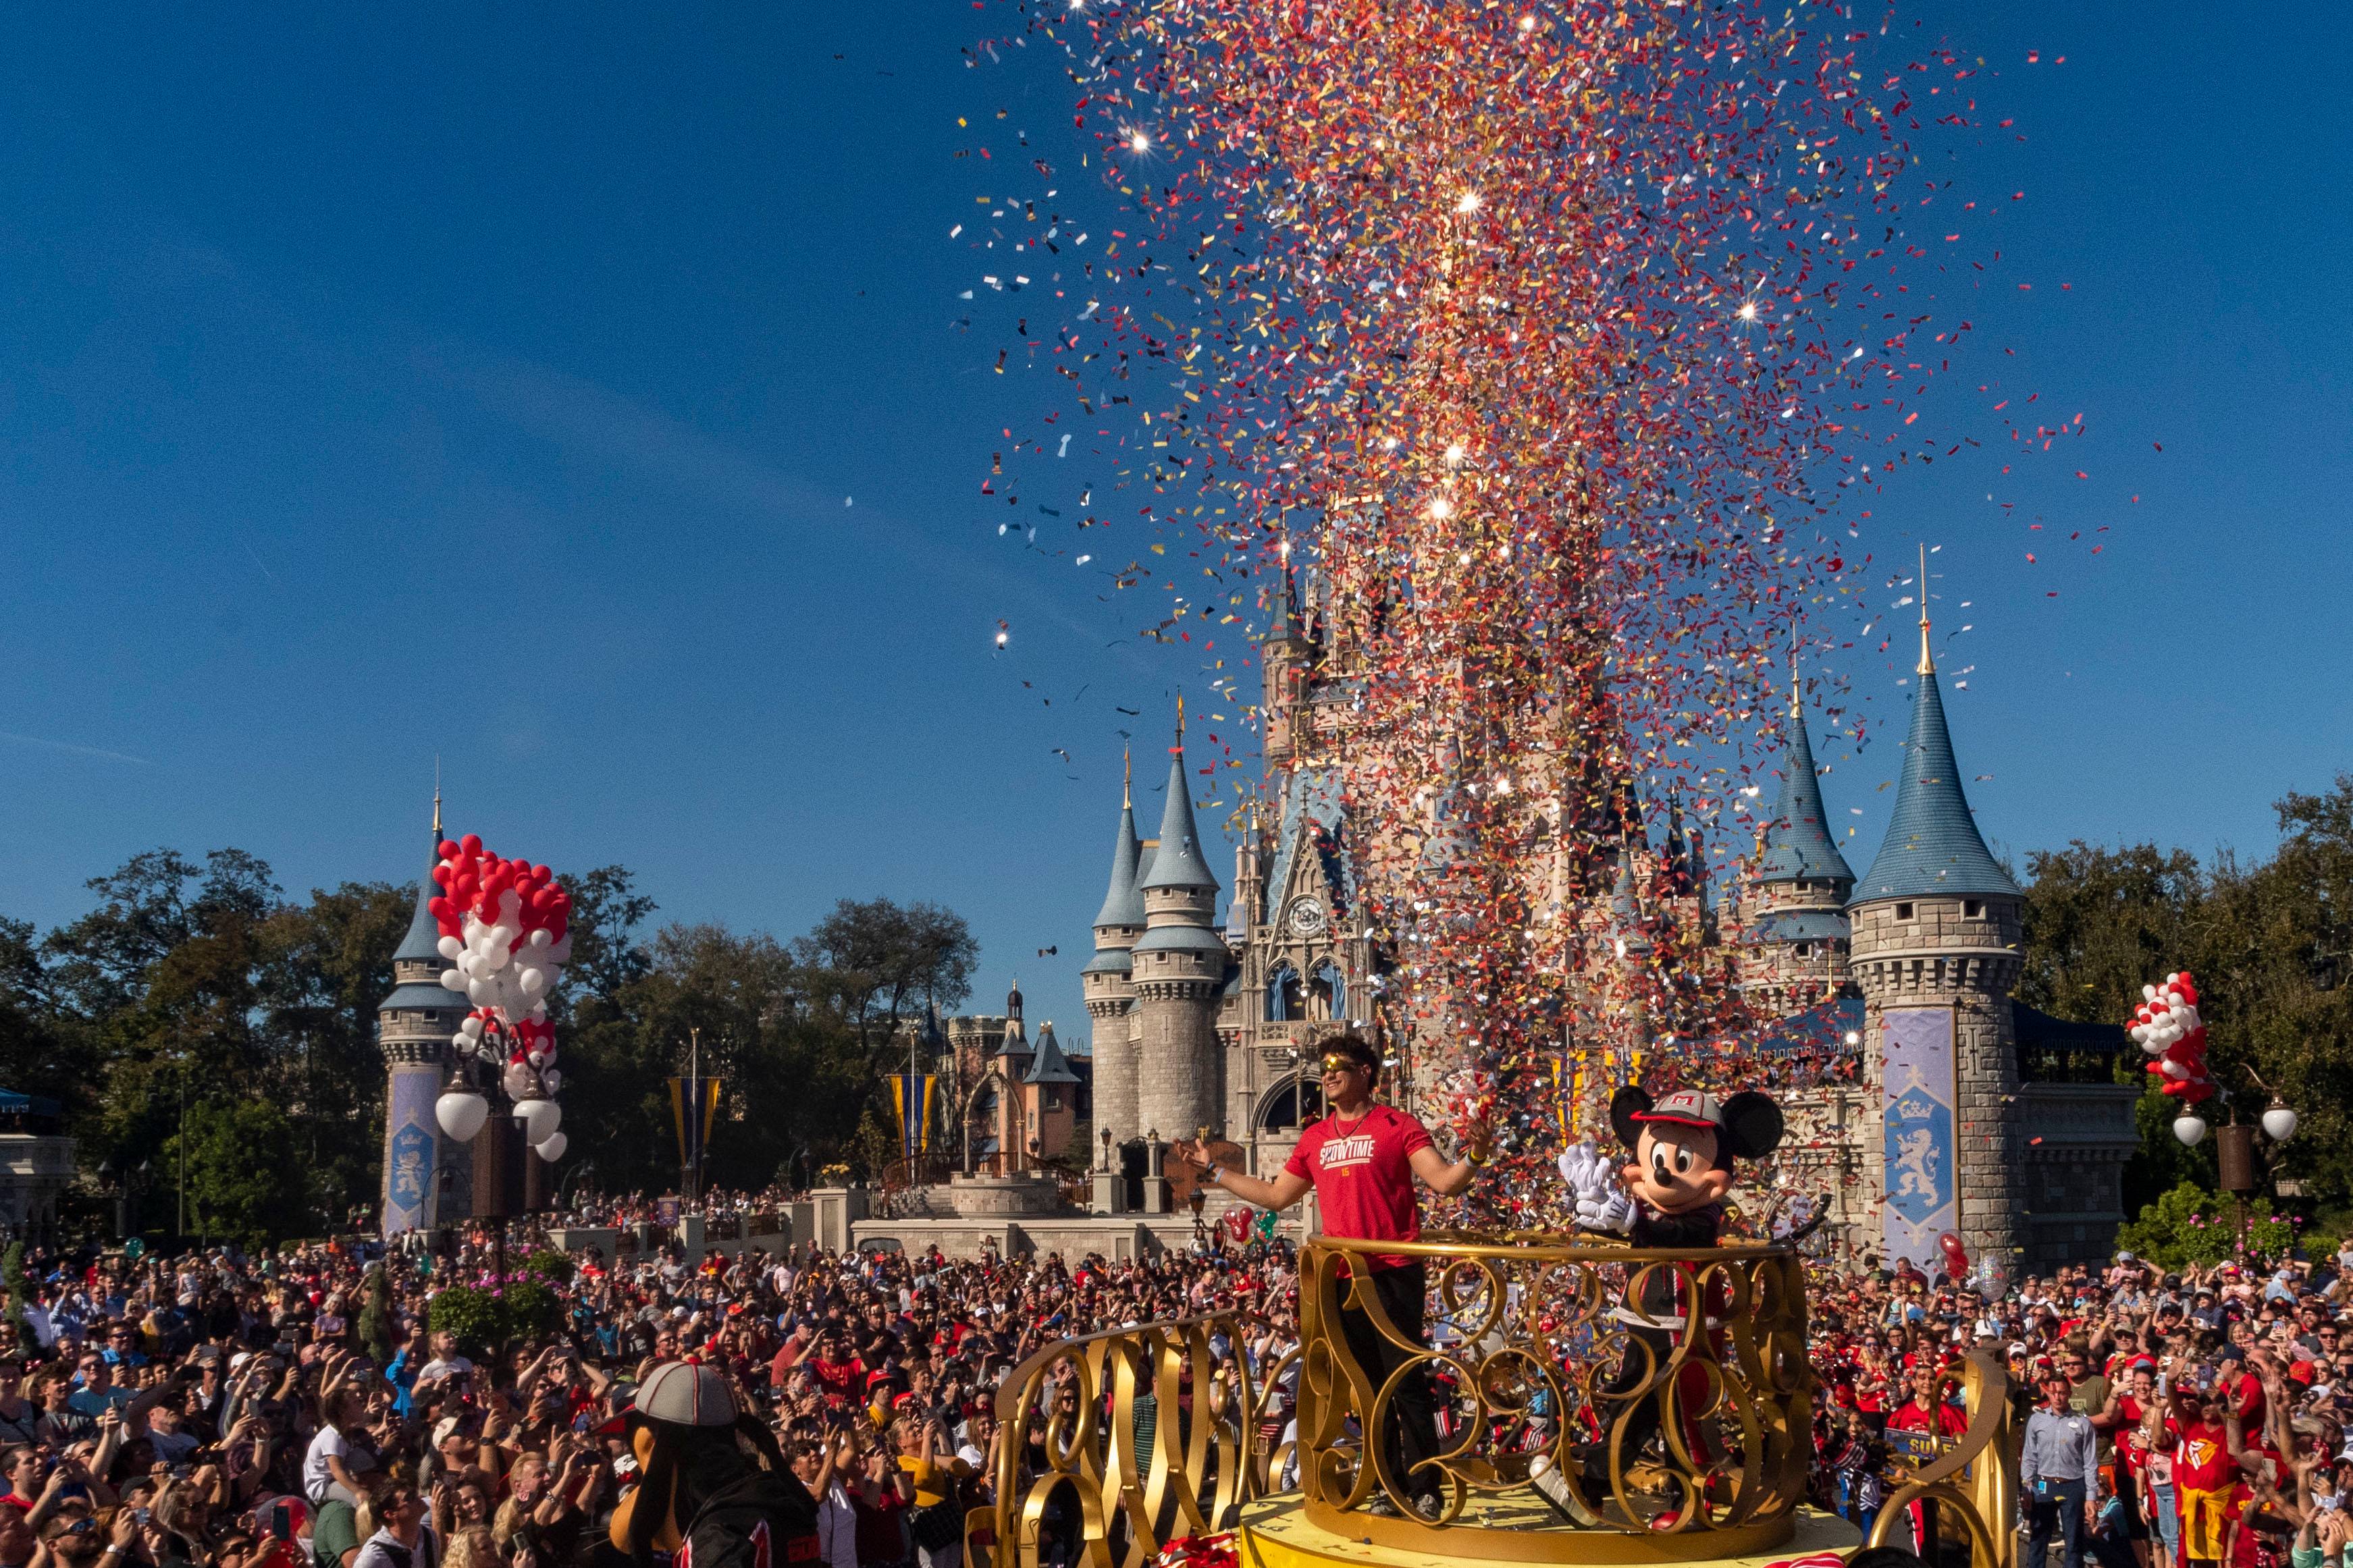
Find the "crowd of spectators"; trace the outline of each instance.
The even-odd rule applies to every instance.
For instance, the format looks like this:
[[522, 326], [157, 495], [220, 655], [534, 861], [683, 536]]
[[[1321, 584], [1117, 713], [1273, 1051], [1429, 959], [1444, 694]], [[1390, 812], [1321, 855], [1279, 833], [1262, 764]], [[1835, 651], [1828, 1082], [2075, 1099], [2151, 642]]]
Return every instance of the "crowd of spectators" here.
[[[474, 1243], [451, 1255], [322, 1244], [251, 1258], [223, 1248], [172, 1258], [34, 1255], [31, 1297], [0, 1329], [0, 1568], [619, 1568], [605, 1523], [634, 1482], [635, 1461], [612, 1422], [654, 1364], [688, 1356], [723, 1368], [818, 1501], [824, 1568], [945, 1568], [961, 1562], [965, 1510], [987, 1502], [1002, 1449], [993, 1395], [1010, 1370], [1046, 1343], [1094, 1330], [1219, 1310], [1239, 1320], [1215, 1352], [1266, 1372], [1297, 1345], [1295, 1263], [1278, 1243], [1117, 1262], [872, 1254], [586, 1259], [560, 1289], [562, 1327], [484, 1354], [430, 1330], [429, 1299], [446, 1284], [486, 1282], [494, 1254]], [[2028, 1279], [1997, 1297], [1941, 1278], [1815, 1267], [1810, 1295], [1817, 1426], [1816, 1500], [1868, 1530], [1909, 1472], [1964, 1432], [1961, 1368], [1972, 1352], [2004, 1363], [2015, 1407], [2021, 1517], [2037, 1568], [2043, 1545], [2111, 1567], [2353, 1568], [2345, 1499], [2353, 1484], [2353, 1250], [2307, 1263], [2162, 1271], [2121, 1254], [2112, 1266]], [[1949, 1556], [1951, 1527], [1910, 1509], [1897, 1542]], [[1040, 1462], [1036, 1431], [1018, 1435], [1026, 1462]]]
[[[2353, 1242], [2331, 1256], [2259, 1266], [2232, 1262], [2166, 1271], [2122, 1252], [2105, 1268], [2073, 1267], [2026, 1279], [1997, 1297], [1939, 1276], [1822, 1271], [1811, 1292], [1814, 1359], [1826, 1386], [1817, 1406], [1818, 1499], [1867, 1530], [1905, 1479], [1965, 1430], [1963, 1363], [1975, 1352], [2000, 1360], [2008, 1374], [2027, 1563], [2055, 1549], [2073, 1568], [2090, 1557], [2107, 1568], [2175, 1568], [2227, 1562], [2233, 1568], [2342, 1568], [2353, 1527], [2344, 1508], [2353, 1468]], [[1896, 1539], [1923, 1552], [1938, 1540], [1938, 1523], [1911, 1508]]]

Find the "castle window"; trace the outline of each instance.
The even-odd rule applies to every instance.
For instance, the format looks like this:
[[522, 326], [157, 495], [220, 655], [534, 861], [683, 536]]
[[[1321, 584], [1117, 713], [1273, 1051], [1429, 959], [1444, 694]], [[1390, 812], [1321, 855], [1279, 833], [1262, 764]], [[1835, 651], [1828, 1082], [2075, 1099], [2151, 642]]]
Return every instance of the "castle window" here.
[[1894, 917], [1898, 921], [1909, 921], [1915, 919], [1915, 905], [1910, 902], [1900, 902], [1895, 905]]
[[1288, 963], [1278, 963], [1267, 977], [1265, 1016], [1267, 1022], [1284, 1022], [1300, 1021], [1304, 1015], [1300, 977], [1296, 970]]
[[1812, 947], [1811, 942], [1799, 942], [1795, 943], [1793, 951], [1796, 957], [1806, 958], [1811, 956]]
[[1346, 1016], [1347, 997], [1345, 979], [1337, 966], [1328, 957], [1317, 968], [1310, 983], [1308, 997], [1311, 1016], [1318, 1021], [1338, 1020]]
[[1969, 900], [1963, 902], [1963, 913], [1965, 918], [1973, 919], [1982, 918], [1983, 905], [1980, 900]]
[[1058, 1089], [1049, 1087], [1043, 1089], [1042, 1109], [1048, 1112], [1060, 1110], [1060, 1092]]

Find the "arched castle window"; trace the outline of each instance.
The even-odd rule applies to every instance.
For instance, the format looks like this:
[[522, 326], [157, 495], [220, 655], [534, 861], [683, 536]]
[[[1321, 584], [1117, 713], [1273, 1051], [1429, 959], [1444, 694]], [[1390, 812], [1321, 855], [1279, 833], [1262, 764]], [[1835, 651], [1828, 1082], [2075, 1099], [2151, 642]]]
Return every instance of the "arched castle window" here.
[[1316, 969], [1309, 986], [1310, 1015], [1320, 1022], [1345, 1018], [1347, 1006], [1346, 984], [1341, 970], [1327, 957]]
[[1286, 962], [1278, 963], [1270, 973], [1267, 979], [1265, 1014], [1267, 1022], [1285, 1022], [1299, 1021], [1304, 1016], [1300, 977], [1296, 970]]
[[1280, 1081], [1261, 1100], [1257, 1122], [1260, 1131], [1283, 1131], [1296, 1129], [1323, 1115], [1325, 1110], [1319, 1079], [1303, 1076]]

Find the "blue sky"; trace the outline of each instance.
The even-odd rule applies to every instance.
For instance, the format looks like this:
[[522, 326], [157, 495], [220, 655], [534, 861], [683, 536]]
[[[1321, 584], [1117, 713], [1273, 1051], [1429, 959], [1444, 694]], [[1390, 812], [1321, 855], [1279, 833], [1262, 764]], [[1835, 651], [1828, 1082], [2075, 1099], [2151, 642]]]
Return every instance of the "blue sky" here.
[[[1007, 301], [957, 298], [995, 265], [949, 233], [1003, 168], [955, 153], [1026, 130], [1041, 155], [1071, 156], [1067, 86], [1042, 58], [968, 70], [959, 51], [981, 23], [962, 0], [845, 6], [187, 9], [142, 5], [17, 12], [0, 81], [0, 912], [51, 923], [86, 907], [81, 882], [147, 846], [250, 848], [292, 889], [418, 870], [437, 752], [456, 829], [563, 868], [625, 862], [671, 917], [799, 932], [841, 895], [939, 900], [969, 918], [984, 949], [978, 999], [992, 1006], [1017, 973], [1039, 1016], [1083, 1036], [1077, 977], [1109, 855], [1124, 727], [1156, 783], [1172, 693], [1201, 668], [1134, 637], [1161, 609], [997, 530], [976, 480], [1038, 384], [992, 372]], [[2353, 379], [2341, 342], [2353, 192], [2335, 15], [2316, 3], [2271, 7], [2259, 32], [2227, 7], [1941, 4], [1907, 13], [1993, 68], [1981, 105], [2025, 133], [1954, 168], [1964, 187], [1994, 194], [2009, 279], [1971, 309], [1985, 365], [2087, 433], [2005, 481], [1968, 456], [1876, 498], [1864, 544], [1894, 567], [1933, 541], [1947, 672], [1948, 710], [1983, 826], [2013, 855], [2077, 837], [2268, 849], [2273, 799], [2348, 765], [2345, 482], [2353, 459]], [[1883, 822], [1893, 744], [1835, 763], [1826, 790], [1867, 858]], [[1876, 635], [1840, 657], [1878, 728], [1901, 731], [1905, 644], [1879, 655]], [[1110, 210], [1066, 176], [1078, 212]]]

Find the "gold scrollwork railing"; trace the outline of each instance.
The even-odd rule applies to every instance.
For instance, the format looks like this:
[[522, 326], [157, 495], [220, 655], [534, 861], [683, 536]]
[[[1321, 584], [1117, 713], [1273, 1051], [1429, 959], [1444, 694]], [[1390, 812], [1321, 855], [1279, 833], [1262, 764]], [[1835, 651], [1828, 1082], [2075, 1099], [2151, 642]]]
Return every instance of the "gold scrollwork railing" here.
[[[1243, 1351], [1243, 1326], [1231, 1316], [1212, 1315], [1111, 1331], [1056, 1342], [1036, 1352], [1012, 1373], [995, 1397], [1001, 1435], [991, 1505], [968, 1513], [965, 1534], [967, 1568], [1035, 1568], [1049, 1554], [1087, 1568], [1140, 1568], [1173, 1539], [1232, 1528], [1242, 1504], [1266, 1494], [1291, 1451], [1262, 1430], [1282, 1407], [1285, 1380], [1299, 1358], [1293, 1350], [1253, 1376]], [[1211, 1342], [1222, 1337], [1228, 1351], [1221, 1358]]]
[[1969, 1541], [1973, 1568], [2017, 1568], [2017, 1540], [2010, 1524], [2017, 1509], [2017, 1484], [2013, 1466], [2008, 1373], [2000, 1362], [1986, 1352], [1972, 1352], [1964, 1363], [1960, 1376], [1968, 1426], [1949, 1448], [1888, 1496], [1865, 1545], [1873, 1547], [1892, 1543], [1910, 1547], [1910, 1504], [1932, 1501], [1939, 1526], [1948, 1518], [1957, 1521]]
[[[1801, 1262], [1788, 1247], [1739, 1244], [1694, 1250], [1643, 1249], [1549, 1234], [1477, 1238], [1429, 1233], [1416, 1245], [1317, 1239], [1302, 1249], [1301, 1478], [1308, 1520], [1332, 1531], [1425, 1554], [1590, 1562], [1728, 1558], [1769, 1551], [1789, 1540], [1810, 1467], [1812, 1394]], [[1526, 1489], [1539, 1463], [1551, 1466], [1552, 1510], [1575, 1529], [1495, 1531], [1492, 1505], [1465, 1519], [1466, 1504]], [[1390, 1271], [1367, 1266], [1399, 1259], [1417, 1267]], [[1413, 1300], [1416, 1276], [1428, 1281], [1425, 1300]]]
[[[1605, 1564], [1730, 1559], [1773, 1552], [1791, 1541], [1813, 1458], [1814, 1371], [1808, 1357], [1802, 1260], [1788, 1247], [1742, 1244], [1692, 1250], [1641, 1249], [1546, 1234], [1474, 1238], [1439, 1234], [1412, 1244], [1314, 1239], [1301, 1249], [1301, 1349], [1252, 1373], [1238, 1321], [1222, 1315], [1143, 1325], [1055, 1342], [1023, 1362], [995, 1397], [1001, 1435], [991, 1504], [966, 1516], [966, 1568], [1036, 1568], [1049, 1559], [1088, 1568], [1141, 1568], [1171, 1539], [1232, 1528], [1247, 1504], [1282, 1486], [1295, 1449], [1277, 1440], [1295, 1382], [1297, 1481], [1306, 1522], [1347, 1539], [1411, 1551], [1427, 1559]], [[1964, 1371], [1967, 1433], [1889, 1499], [1871, 1541], [1878, 1545], [1920, 1499], [1967, 1532], [1976, 1568], [2015, 1568], [2006, 1373], [1980, 1354]], [[1405, 1421], [1429, 1421], [1419, 1441], [1406, 1440]], [[1369, 1268], [1401, 1256], [1419, 1269]]]

